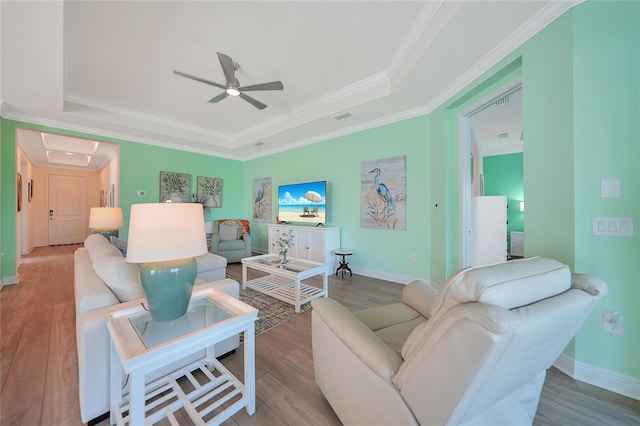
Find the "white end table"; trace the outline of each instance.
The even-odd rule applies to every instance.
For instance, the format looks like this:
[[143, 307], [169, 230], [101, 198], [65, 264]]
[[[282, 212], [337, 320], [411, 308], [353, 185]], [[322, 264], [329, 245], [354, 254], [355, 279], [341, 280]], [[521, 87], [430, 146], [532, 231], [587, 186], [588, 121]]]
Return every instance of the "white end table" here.
[[[154, 322], [142, 303], [110, 313], [107, 317], [107, 325], [111, 338], [111, 422], [120, 425], [152, 425], [165, 419], [178, 425], [175, 414], [179, 409], [197, 425], [205, 425], [203, 417], [207, 417], [207, 424], [220, 424], [244, 407], [250, 416], [255, 413], [255, 334], [254, 327], [258, 310], [215, 288], [194, 290], [187, 315], [173, 321]], [[242, 332], [244, 333], [244, 383], [239, 380], [216, 359], [212, 349], [214, 344]], [[145, 384], [145, 376], [202, 350], [207, 354], [203, 359], [196, 361], [150, 383]], [[121, 384], [123, 370], [129, 375], [130, 385], [128, 396], [123, 399]], [[188, 385], [186, 389], [177, 381], [184, 376]], [[193, 375], [199, 375], [207, 380], [197, 380]]]

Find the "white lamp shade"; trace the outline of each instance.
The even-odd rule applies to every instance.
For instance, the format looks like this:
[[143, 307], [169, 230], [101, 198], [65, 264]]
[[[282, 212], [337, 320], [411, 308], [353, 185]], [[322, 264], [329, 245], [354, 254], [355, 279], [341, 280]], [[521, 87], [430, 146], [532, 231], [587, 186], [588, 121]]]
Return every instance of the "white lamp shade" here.
[[104, 207], [94, 207], [90, 209], [89, 228], [117, 228], [123, 226], [124, 222], [123, 221], [122, 208]]
[[126, 261], [132, 263], [140, 263], [159, 262], [193, 257], [201, 255], [207, 252], [204, 218], [202, 205], [194, 203], [148, 203], [146, 204], [133, 204], [131, 208]]

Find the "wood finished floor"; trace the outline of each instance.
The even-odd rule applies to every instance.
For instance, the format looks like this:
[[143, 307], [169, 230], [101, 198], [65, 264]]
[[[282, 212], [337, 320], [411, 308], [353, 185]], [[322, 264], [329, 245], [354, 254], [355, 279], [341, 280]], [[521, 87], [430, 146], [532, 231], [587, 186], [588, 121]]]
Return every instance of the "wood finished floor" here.
[[[73, 290], [73, 252], [77, 246], [35, 248], [24, 260], [19, 269], [20, 284], [3, 288], [0, 294], [0, 383], [1, 389], [0, 426], [72, 426], [81, 424], [79, 416]], [[243, 410], [224, 423], [230, 425], [340, 425], [339, 421], [314, 382], [310, 325], [312, 311], [308, 311], [256, 337], [256, 364], [257, 412], [251, 417]], [[549, 425], [640, 425], [640, 402], [576, 381], [553, 368], [549, 371], [534, 424], [538, 426]], [[360, 276], [342, 279], [330, 278], [330, 295], [352, 310], [383, 305], [400, 299], [402, 285]], [[242, 374], [242, 348], [235, 354], [225, 359], [224, 364], [241, 378]], [[240, 264], [231, 264], [228, 269], [230, 274], [240, 277]]]

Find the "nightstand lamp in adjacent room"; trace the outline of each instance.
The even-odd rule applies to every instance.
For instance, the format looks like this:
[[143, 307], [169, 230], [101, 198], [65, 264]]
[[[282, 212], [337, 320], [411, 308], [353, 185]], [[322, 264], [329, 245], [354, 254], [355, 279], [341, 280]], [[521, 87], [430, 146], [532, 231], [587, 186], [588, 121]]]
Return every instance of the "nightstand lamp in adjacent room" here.
[[95, 233], [101, 234], [109, 240], [111, 236], [119, 237], [119, 227], [123, 226], [124, 222], [123, 221], [122, 209], [113, 207], [92, 207], [90, 211], [89, 228], [93, 228]]
[[141, 263], [140, 274], [141, 282], [152, 318], [157, 321], [169, 321], [179, 318], [186, 313], [190, 300], [197, 272], [197, 266], [194, 257], [207, 253], [203, 210], [202, 205], [194, 203], [150, 203], [132, 205], [130, 218], [126, 261], [132, 263]]

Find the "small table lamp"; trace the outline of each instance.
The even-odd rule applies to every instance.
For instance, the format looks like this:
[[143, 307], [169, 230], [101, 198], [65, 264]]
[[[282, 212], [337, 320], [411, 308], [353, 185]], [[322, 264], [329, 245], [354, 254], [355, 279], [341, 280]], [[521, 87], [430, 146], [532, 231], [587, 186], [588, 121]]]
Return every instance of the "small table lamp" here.
[[112, 236], [119, 237], [119, 227], [124, 225], [122, 212], [122, 208], [104, 207], [92, 207], [90, 211], [89, 228], [93, 228], [95, 233], [101, 234], [108, 239]]
[[150, 203], [132, 205], [131, 210], [126, 261], [132, 263], [142, 263], [140, 270], [141, 282], [152, 318], [157, 321], [168, 321], [179, 318], [186, 313], [190, 300], [197, 272], [197, 265], [194, 257], [207, 253], [203, 210], [201, 205], [192, 203]]

